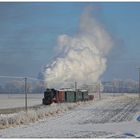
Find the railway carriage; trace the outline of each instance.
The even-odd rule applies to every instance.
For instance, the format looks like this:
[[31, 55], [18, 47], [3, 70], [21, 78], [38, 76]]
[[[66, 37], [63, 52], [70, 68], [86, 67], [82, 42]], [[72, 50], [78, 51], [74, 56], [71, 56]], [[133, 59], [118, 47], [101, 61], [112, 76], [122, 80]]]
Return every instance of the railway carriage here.
[[[42, 99], [42, 103], [45, 105], [49, 105], [53, 103], [54, 102], [56, 103], [69, 102], [85, 101], [90, 100], [92, 99], [93, 101], [94, 96], [92, 95], [90, 95], [89, 97], [88, 92], [87, 90], [79, 90], [79, 89], [75, 91], [70, 89], [57, 90], [53, 89], [48, 89], [48, 87], [44, 93], [44, 98]], [[92, 96], [92, 98], [90, 97]]]

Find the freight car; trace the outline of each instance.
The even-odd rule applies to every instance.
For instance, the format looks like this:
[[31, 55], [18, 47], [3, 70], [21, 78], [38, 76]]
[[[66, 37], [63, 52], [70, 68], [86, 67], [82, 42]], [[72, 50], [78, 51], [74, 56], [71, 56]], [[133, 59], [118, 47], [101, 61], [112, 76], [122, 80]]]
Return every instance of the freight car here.
[[85, 101], [93, 99], [91, 100], [93, 100], [94, 96], [93, 95], [91, 99], [91, 94], [89, 97], [88, 92], [87, 90], [80, 90], [74, 91], [69, 89], [61, 90], [50, 89], [46, 89], [46, 91], [44, 93], [44, 99], [43, 97], [42, 101], [44, 105], [49, 105], [54, 102], [56, 103], [69, 102]]

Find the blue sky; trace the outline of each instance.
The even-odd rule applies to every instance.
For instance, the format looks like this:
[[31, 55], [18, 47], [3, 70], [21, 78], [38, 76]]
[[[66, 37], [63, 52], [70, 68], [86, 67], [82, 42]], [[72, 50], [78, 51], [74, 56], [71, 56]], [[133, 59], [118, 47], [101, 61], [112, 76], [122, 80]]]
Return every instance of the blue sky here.
[[38, 73], [41, 71], [42, 67], [49, 63], [55, 56], [56, 54], [55, 50], [56, 46], [57, 37], [62, 34], [75, 35], [79, 27], [80, 17], [83, 11], [84, 7], [89, 6], [94, 6], [93, 14], [105, 27], [112, 36], [115, 42], [115, 46], [108, 57], [108, 66], [105, 73], [102, 77], [102, 80], [111, 80], [115, 78], [122, 79], [127, 79], [129, 78], [137, 80], [138, 71], [137, 68], [140, 67], [140, 26], [140, 3], [122, 3], [100, 2], [96, 3], [94, 2], [86, 3], [82, 2], [80, 3], [74, 2], [64, 3], [66, 2], [48, 3], [49, 2], [41, 3], [2, 3], [1, 1], [0, 6], [0, 75], [23, 76], [32, 76], [37, 77]]

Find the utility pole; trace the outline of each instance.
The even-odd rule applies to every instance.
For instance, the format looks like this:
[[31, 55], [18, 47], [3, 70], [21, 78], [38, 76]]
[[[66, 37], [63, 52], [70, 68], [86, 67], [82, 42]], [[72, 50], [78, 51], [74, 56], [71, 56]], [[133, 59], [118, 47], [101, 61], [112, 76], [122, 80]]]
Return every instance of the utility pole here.
[[24, 81], [25, 79], [25, 109], [27, 113], [27, 77], [25, 77]]
[[77, 82], [75, 80], [75, 94], [76, 92], [75, 97], [75, 102], [77, 98]]
[[75, 82], [75, 92], [77, 92], [77, 82]]
[[98, 88], [99, 96], [99, 100], [101, 100], [101, 95], [100, 86], [100, 82]]
[[139, 69], [139, 100], [140, 98], [140, 67]]

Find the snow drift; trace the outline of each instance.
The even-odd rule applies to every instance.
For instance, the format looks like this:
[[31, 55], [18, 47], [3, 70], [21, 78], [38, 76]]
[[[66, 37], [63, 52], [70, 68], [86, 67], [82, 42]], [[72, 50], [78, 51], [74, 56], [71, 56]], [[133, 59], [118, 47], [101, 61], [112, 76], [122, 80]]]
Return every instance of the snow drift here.
[[107, 60], [106, 56], [107, 56], [112, 46], [112, 40], [109, 34], [99, 22], [95, 20], [91, 14], [92, 10], [92, 8], [90, 7], [86, 7], [84, 12], [81, 17], [80, 26], [79, 31], [75, 36], [71, 37], [68, 35], [64, 34], [59, 36], [58, 39], [58, 49], [60, 53], [59, 57], [56, 58], [51, 64], [47, 65], [44, 74], [45, 80], [48, 87], [58, 88], [62, 87], [66, 87], [69, 82], [72, 82], [77, 81], [79, 85], [87, 83], [93, 83], [98, 81], [100, 77], [104, 72], [106, 68], [107, 64]]

